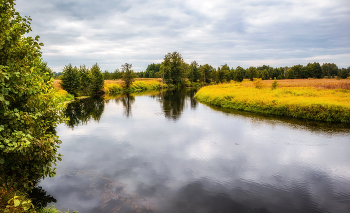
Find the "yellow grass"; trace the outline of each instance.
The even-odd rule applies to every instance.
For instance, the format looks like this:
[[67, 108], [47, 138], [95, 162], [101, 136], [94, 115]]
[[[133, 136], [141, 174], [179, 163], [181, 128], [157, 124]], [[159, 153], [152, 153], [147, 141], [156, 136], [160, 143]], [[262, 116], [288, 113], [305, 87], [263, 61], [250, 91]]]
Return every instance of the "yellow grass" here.
[[254, 88], [251, 82], [234, 83], [217, 85], [205, 87], [199, 90], [195, 97], [200, 101], [219, 106], [246, 111], [277, 115], [326, 121], [350, 123], [350, 90], [338, 89], [325, 89], [318, 85], [325, 85], [329, 84], [338, 85], [349, 82], [348, 80], [342, 81], [331, 81], [327, 79], [319, 80], [290, 80], [278, 81], [279, 85], [278, 89], [272, 91], [270, 88], [273, 81], [264, 81], [265, 86], [261, 89]]
[[[279, 86], [278, 85], [279, 88], [284, 87], [313, 87], [323, 89], [350, 89], [350, 83], [349, 79], [343, 79], [339, 80], [335, 79], [284, 79], [282, 80], [278, 80]], [[252, 87], [254, 86], [252, 82], [253, 81], [245, 80], [243, 83], [244, 86]], [[266, 87], [270, 88], [272, 83], [275, 80], [264, 80], [265, 87]]]

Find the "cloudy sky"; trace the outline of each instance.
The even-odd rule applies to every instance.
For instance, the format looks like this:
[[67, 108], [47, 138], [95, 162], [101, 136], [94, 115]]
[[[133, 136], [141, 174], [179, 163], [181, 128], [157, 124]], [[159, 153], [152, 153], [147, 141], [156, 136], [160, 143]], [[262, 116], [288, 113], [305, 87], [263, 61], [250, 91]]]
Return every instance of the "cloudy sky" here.
[[350, 0], [187, 0], [51, 0], [17, 0], [16, 8], [22, 16], [27, 15], [33, 19], [31, 35], [40, 35], [43, 43], [43, 57], [55, 71], [61, 71], [63, 66], [71, 63], [77, 66], [84, 64], [90, 66], [97, 62], [103, 70], [113, 71], [125, 63], [131, 63], [135, 71], [144, 71], [149, 63], [160, 63], [166, 53], [177, 51], [181, 53], [185, 61], [189, 63], [195, 60], [200, 64], [208, 63], [215, 67], [227, 63], [230, 67], [243, 66], [244, 68], [266, 64], [275, 67], [302, 64], [306, 65], [308, 62], [335, 63], [340, 67], [350, 67]]

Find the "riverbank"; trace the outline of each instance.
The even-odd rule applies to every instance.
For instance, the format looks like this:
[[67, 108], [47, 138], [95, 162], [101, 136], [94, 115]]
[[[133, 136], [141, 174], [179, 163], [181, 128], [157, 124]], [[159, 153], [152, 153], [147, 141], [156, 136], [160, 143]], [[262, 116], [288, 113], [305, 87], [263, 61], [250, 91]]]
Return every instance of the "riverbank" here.
[[[105, 80], [104, 83], [104, 87], [102, 91], [102, 93], [109, 95], [113, 95], [124, 92], [135, 92], [151, 90], [157, 90], [161, 88], [166, 89], [168, 88], [168, 85], [162, 83], [161, 79], [145, 79], [139, 78], [141, 79], [136, 79], [128, 89], [125, 89], [123, 85], [125, 83], [121, 80]], [[60, 101], [61, 102], [74, 100], [74, 96], [70, 94], [69, 94], [64, 90], [62, 88], [60, 84], [60, 80], [55, 79], [54, 84], [53, 84], [56, 90], [57, 91], [56, 96]], [[80, 96], [75, 97], [79, 99]]]
[[[209, 86], [200, 89], [195, 96], [198, 101], [226, 108], [271, 115], [285, 116], [320, 121], [350, 123], [350, 89], [327, 89], [324, 85], [332, 85], [337, 88], [334, 82], [327, 84], [326, 79], [323, 83], [323, 88], [316, 86], [315, 80], [309, 80], [309, 84], [304, 83], [308, 81], [303, 81], [302, 86], [297, 86], [299, 79], [292, 82], [286, 83], [282, 80], [278, 81], [280, 86], [272, 91], [271, 87], [272, 81], [263, 81], [264, 85], [261, 89], [255, 88], [248, 80], [241, 83], [232, 83]], [[339, 85], [347, 85], [346, 79], [345, 82], [339, 82]], [[309, 87], [305, 85], [310, 85]]]

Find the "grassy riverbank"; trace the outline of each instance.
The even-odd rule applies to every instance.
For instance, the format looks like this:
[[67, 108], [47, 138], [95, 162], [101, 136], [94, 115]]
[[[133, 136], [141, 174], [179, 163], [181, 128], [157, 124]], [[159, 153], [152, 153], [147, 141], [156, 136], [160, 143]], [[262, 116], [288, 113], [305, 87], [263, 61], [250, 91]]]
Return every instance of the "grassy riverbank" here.
[[[103, 92], [110, 95], [115, 94], [117, 94], [123, 92], [133, 92], [151, 90], [157, 90], [160, 88], [168, 88], [168, 84], [162, 84], [162, 83], [161, 79], [154, 78], [154, 79], [137, 78], [131, 85], [129, 89], [124, 89], [124, 82], [121, 80], [106, 80], [104, 81], [104, 85]], [[54, 82], [54, 86], [57, 92], [57, 98], [58, 98], [63, 101], [69, 100], [74, 98], [75, 97], [69, 94], [64, 90], [62, 88], [60, 84], [61, 79], [60, 81], [56, 79]]]
[[235, 83], [223, 84], [205, 87], [200, 89], [194, 97], [199, 101], [218, 106], [245, 111], [274, 115], [330, 122], [335, 122], [350, 123], [350, 89], [340, 89], [346, 87], [350, 82], [347, 80], [328, 83], [326, 79], [318, 82], [320, 80], [295, 80], [279, 81], [280, 86], [274, 90], [271, 89], [272, 81], [264, 81], [264, 86], [260, 89], [255, 88], [251, 82], [247, 81], [240, 83]]
[[167, 85], [162, 83], [159, 79], [150, 79], [144, 80], [145, 79], [141, 79], [134, 81], [131, 85], [129, 89], [124, 89], [123, 86], [123, 81], [119, 80], [105, 80], [104, 92], [107, 94], [114, 94], [119, 93], [124, 91], [131, 92], [141, 91], [150, 90], [157, 90], [162, 87], [167, 89]]

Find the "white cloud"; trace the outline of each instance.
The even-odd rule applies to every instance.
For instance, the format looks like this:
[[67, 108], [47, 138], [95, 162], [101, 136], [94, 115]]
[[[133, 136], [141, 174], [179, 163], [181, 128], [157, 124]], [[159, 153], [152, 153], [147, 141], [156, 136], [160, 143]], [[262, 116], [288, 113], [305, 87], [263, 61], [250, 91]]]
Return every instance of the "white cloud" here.
[[230, 66], [246, 66], [268, 64], [272, 66], [288, 66], [296, 64], [306, 64], [311, 59], [318, 59], [329, 62], [335, 62], [341, 67], [346, 67], [350, 65], [346, 57], [337, 57], [350, 55], [350, 1], [340, 0], [333, 1], [327, 0], [321, 1], [311, 0], [259, 1], [255, 0], [245, 1], [228, 1], [224, 0], [214, 1], [185, 1], [181, 0], [163, 1], [105, 1], [101, 2], [93, 1], [52, 1], [36, 0], [30, 1], [18, 0], [17, 5], [18, 11], [23, 15], [29, 15], [33, 18], [31, 35], [40, 35], [45, 45], [43, 49], [43, 57], [55, 71], [59, 71], [65, 65], [69, 63], [76, 65], [85, 64], [89, 66], [98, 61], [102, 68], [112, 71], [126, 62], [133, 64], [133, 68], [137, 71], [145, 70], [148, 64], [160, 62], [167, 52], [179, 51], [187, 62], [195, 60], [202, 64], [207, 63], [216, 66], [226, 63]]

